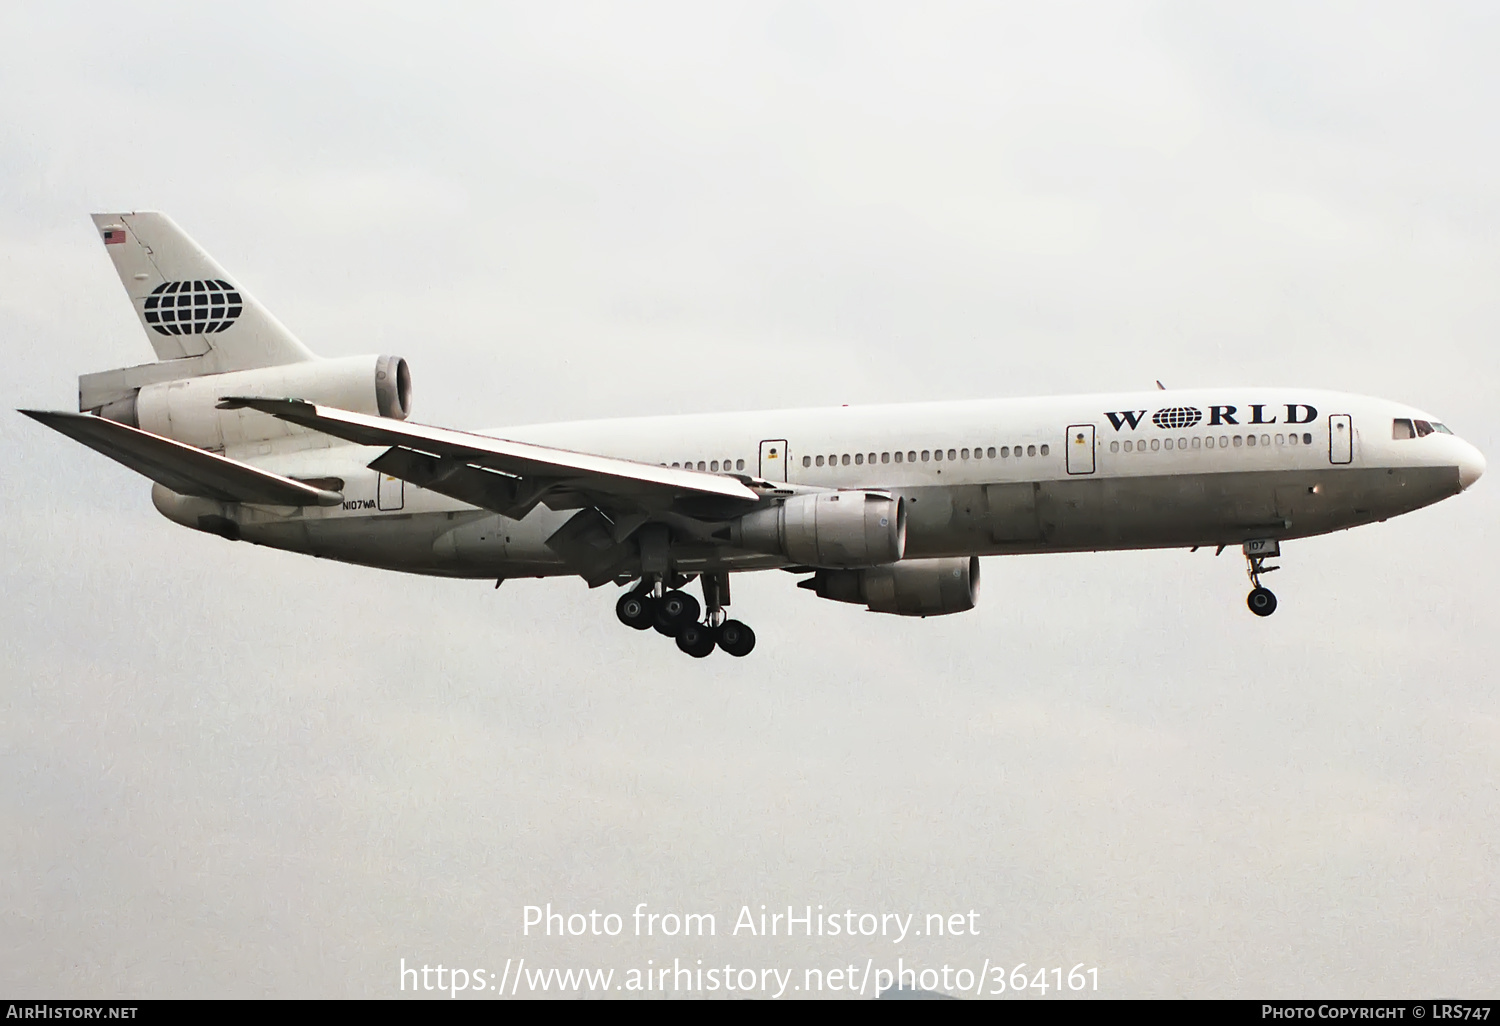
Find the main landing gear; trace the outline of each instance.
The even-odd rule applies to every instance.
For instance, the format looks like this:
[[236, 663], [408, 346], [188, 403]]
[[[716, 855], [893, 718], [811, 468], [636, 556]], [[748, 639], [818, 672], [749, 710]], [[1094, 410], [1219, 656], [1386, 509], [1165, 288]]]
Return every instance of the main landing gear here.
[[701, 578], [707, 614], [702, 616], [703, 606], [680, 587], [687, 579], [673, 580], [674, 587], [668, 589], [661, 579], [643, 579], [641, 584], [621, 597], [616, 606], [617, 616], [625, 625], [637, 630], [655, 629], [658, 633], [675, 638], [679, 649], [696, 658], [704, 658], [718, 648], [737, 658], [748, 655], [755, 645], [755, 633], [740, 621], [727, 619], [723, 608], [729, 601], [728, 574], [704, 574]]
[[1275, 595], [1260, 583], [1261, 575], [1275, 571], [1280, 567], [1264, 565], [1266, 559], [1279, 557], [1279, 543], [1274, 540], [1257, 540], [1244, 543], [1243, 549], [1248, 565], [1247, 571], [1253, 587], [1247, 598], [1247, 604], [1251, 612], [1260, 617], [1266, 617], [1275, 612], [1278, 603]]

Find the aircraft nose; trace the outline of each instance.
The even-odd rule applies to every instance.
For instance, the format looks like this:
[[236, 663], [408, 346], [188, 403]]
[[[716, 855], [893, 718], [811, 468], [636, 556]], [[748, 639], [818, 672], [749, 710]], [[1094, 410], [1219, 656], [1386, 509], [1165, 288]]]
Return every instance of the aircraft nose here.
[[1465, 441], [1464, 446], [1464, 452], [1459, 462], [1459, 474], [1461, 489], [1467, 489], [1483, 474], [1486, 468], [1486, 462], [1479, 450]]

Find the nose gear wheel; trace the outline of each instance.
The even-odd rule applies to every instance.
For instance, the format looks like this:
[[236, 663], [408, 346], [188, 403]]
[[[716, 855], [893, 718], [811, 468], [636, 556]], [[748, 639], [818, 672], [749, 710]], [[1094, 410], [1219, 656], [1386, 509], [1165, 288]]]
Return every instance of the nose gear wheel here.
[[1250, 553], [1250, 548], [1253, 543], [1246, 543], [1247, 571], [1253, 588], [1247, 597], [1247, 605], [1251, 612], [1260, 617], [1267, 617], [1274, 613], [1278, 605], [1277, 596], [1261, 584], [1260, 576], [1281, 569], [1276, 566], [1266, 566], [1265, 561], [1269, 558], [1274, 558], [1279, 555], [1279, 545], [1272, 544], [1271, 552], [1264, 555]]

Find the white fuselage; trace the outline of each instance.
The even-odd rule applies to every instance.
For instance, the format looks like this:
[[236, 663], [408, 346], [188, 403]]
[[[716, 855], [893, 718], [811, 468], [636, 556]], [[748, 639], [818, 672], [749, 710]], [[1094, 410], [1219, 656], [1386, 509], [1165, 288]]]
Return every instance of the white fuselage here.
[[[1407, 405], [1374, 398], [1308, 389], [1231, 388], [653, 417], [531, 425], [486, 432], [498, 437], [642, 462], [829, 488], [878, 489], [904, 497], [908, 507], [906, 558], [1199, 545], [1309, 536], [1389, 518], [1458, 493], [1482, 473], [1485, 461], [1475, 448], [1441, 428], [1421, 437], [1397, 438], [1396, 420], [1437, 422]], [[473, 577], [543, 576], [570, 572], [544, 542], [576, 511], [539, 508], [515, 521], [375, 473], [366, 466], [383, 451], [304, 433], [289, 438], [225, 451], [227, 455], [297, 478], [338, 479], [346, 501], [340, 507], [279, 509], [184, 498], [157, 487], [157, 504], [168, 517], [193, 527], [232, 523], [232, 535], [263, 544], [411, 572]], [[685, 572], [770, 568], [787, 561], [686, 538], [673, 546], [673, 564]]]

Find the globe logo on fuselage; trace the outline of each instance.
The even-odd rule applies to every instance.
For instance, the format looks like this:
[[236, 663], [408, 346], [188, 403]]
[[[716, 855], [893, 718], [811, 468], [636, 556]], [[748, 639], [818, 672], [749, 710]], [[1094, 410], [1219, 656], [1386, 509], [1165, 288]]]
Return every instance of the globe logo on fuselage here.
[[1171, 407], [1156, 411], [1152, 417], [1153, 423], [1160, 428], [1168, 430], [1175, 430], [1194, 426], [1202, 419], [1202, 413], [1199, 409], [1192, 407]]
[[143, 314], [146, 321], [157, 332], [164, 335], [208, 334], [225, 331], [238, 317], [243, 309], [242, 297], [235, 287], [223, 280], [197, 280], [165, 283], [156, 287], [146, 299]]

